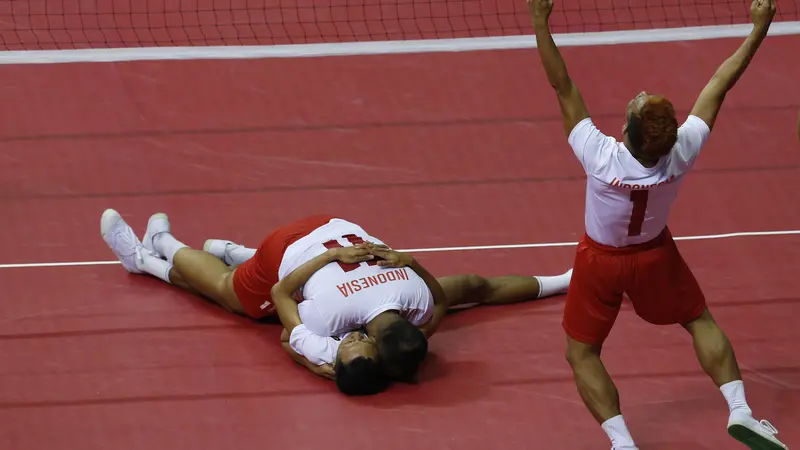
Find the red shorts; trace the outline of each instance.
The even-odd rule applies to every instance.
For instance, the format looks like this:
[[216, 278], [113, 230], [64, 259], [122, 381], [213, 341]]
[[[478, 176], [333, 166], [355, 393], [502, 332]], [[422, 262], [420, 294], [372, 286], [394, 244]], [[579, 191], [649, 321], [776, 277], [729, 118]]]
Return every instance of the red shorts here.
[[233, 274], [233, 286], [239, 301], [248, 316], [257, 319], [273, 315], [275, 310], [271, 303], [271, 289], [278, 281], [278, 272], [285, 251], [291, 244], [332, 220], [335, 216], [319, 215], [299, 220], [274, 230], [261, 244], [253, 257], [237, 267]]
[[600, 244], [585, 236], [578, 245], [571, 282], [568, 290], [563, 321], [563, 326], [568, 336], [580, 342], [592, 345], [599, 345], [605, 340], [612, 328], [620, 309], [623, 294], [627, 294], [637, 315], [646, 321], [655, 325], [683, 324], [697, 319], [704, 311], [706, 305], [704, 295], [698, 283], [680, 254], [668, 229], [665, 229], [658, 237], [647, 243], [620, 248], [611, 247]]

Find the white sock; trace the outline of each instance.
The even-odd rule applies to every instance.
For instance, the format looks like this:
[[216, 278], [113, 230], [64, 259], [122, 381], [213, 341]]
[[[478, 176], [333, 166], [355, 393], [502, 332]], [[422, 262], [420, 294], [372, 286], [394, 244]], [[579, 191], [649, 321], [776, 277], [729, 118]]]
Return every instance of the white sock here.
[[139, 269], [147, 273], [168, 283], [171, 283], [169, 277], [169, 273], [172, 268], [172, 264], [157, 257], [152, 255], [146, 251], [142, 251], [142, 255], [141, 263], [136, 265]]
[[188, 246], [179, 241], [169, 233], [165, 232], [156, 234], [153, 238], [153, 245], [154, 249], [168, 260], [170, 264], [173, 264], [173, 260], [176, 253], [183, 248], [189, 247]]
[[613, 449], [636, 449], [635, 444], [626, 425], [622, 415], [618, 415], [606, 421], [601, 425], [611, 441]]
[[561, 275], [548, 277], [538, 276], [534, 277], [539, 281], [540, 292], [537, 298], [542, 298], [558, 294], [566, 293], [569, 286], [573, 270], [571, 268], [570, 270]]
[[256, 252], [256, 249], [253, 249], [242, 246], [236, 246], [231, 249], [226, 251], [226, 263], [232, 266], [237, 266], [242, 264], [254, 256]]
[[731, 415], [735, 412], [738, 414], [752, 415], [752, 411], [746, 401], [743, 381], [737, 380], [725, 384], [720, 387], [720, 389], [728, 404]]

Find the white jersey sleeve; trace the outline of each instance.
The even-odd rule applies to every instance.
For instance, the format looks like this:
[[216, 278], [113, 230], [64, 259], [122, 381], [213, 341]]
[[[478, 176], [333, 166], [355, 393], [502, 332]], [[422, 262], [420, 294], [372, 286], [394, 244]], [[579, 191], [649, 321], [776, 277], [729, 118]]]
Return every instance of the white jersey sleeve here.
[[614, 138], [604, 135], [594, 124], [590, 118], [585, 118], [575, 126], [568, 137], [568, 141], [578, 159], [583, 167], [586, 174], [595, 174], [603, 169], [611, 158], [615, 151], [617, 142]]
[[312, 363], [316, 365], [331, 364], [335, 361], [340, 341], [332, 337], [327, 337], [318, 335], [311, 332], [306, 326], [301, 324], [293, 329], [289, 341], [293, 350], [300, 355], [305, 357]]
[[687, 171], [691, 168], [710, 134], [710, 129], [706, 123], [698, 117], [690, 115], [684, 123], [678, 130], [678, 136], [677, 145], [674, 147], [672, 155], [674, 162], [683, 172]]

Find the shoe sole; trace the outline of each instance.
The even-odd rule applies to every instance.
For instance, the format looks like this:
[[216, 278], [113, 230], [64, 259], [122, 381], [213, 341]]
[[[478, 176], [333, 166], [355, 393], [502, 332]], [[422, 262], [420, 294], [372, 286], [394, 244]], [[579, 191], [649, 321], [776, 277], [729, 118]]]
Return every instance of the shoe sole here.
[[226, 260], [226, 253], [227, 252], [223, 251], [222, 255], [217, 255], [211, 252], [211, 248], [214, 242], [219, 240], [221, 239], [209, 239], [204, 242], [203, 249], [203, 251], [212, 255], [216, 257], [226, 264], [229, 264]]
[[[154, 248], [153, 249], [151, 245], [147, 245], [152, 243], [152, 236], [150, 236], [148, 230], [143, 237], [142, 242], [145, 249], [149, 251], [157, 253]], [[162, 218], [169, 223], [168, 215], [164, 213], [155, 213], [148, 219], [148, 223], [147, 228], [149, 231], [150, 223], [154, 220], [158, 218]], [[171, 226], [170, 231], [171, 233]]]
[[101, 236], [105, 238], [106, 235], [121, 216], [116, 210], [108, 208], [104, 211], [101, 217]]
[[733, 425], [728, 428], [729, 435], [753, 450], [786, 450], [788, 448], [774, 443], [755, 432], [741, 425]]

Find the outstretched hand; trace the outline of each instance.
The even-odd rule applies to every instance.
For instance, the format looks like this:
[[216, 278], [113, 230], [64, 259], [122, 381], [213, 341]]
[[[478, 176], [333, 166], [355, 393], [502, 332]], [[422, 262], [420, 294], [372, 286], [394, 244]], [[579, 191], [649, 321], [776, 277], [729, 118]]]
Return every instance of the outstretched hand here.
[[528, 9], [532, 18], [534, 22], [538, 21], [547, 22], [552, 11], [553, 7], [553, 0], [527, 0]]
[[752, 20], [755, 26], [764, 28], [768, 28], [772, 21], [776, 13], [776, 6], [774, 0], [753, 0], [750, 10]]

